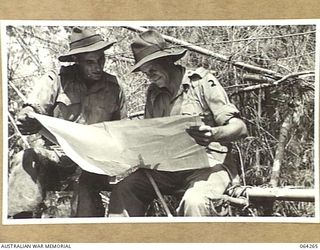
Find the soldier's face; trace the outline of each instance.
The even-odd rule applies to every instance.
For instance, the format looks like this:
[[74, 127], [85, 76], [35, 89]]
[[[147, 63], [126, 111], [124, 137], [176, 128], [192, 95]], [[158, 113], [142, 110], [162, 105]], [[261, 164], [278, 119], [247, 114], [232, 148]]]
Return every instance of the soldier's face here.
[[104, 53], [101, 49], [100, 51], [90, 52], [77, 55], [77, 62], [79, 66], [83, 76], [86, 80], [93, 81], [97, 81], [101, 79], [105, 62], [105, 57]]
[[154, 83], [159, 87], [165, 87], [169, 85], [170, 81], [170, 68], [169, 70], [167, 61], [160, 58], [161, 59], [156, 59], [151, 61], [144, 64], [140, 67], [141, 72], [142, 72], [146, 75], [150, 82]]

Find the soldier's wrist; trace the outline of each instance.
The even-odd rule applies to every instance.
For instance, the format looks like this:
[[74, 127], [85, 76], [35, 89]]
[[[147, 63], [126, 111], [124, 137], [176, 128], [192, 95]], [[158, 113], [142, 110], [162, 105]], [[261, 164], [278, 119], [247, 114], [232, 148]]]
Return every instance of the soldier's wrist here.
[[215, 142], [219, 141], [220, 132], [220, 128], [218, 127], [211, 127], [211, 135], [212, 133], [211, 138], [211, 142]]

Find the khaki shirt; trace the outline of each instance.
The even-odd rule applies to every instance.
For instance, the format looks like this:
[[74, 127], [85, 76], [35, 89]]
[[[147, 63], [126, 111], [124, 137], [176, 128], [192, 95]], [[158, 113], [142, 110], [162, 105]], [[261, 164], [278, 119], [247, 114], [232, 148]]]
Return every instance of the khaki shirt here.
[[[188, 115], [206, 115], [205, 124], [212, 126], [222, 126], [228, 123], [231, 118], [239, 116], [239, 111], [229, 100], [225, 91], [215, 76], [213, 75], [207, 70], [203, 68], [198, 68], [195, 70], [187, 70], [181, 66], [181, 71], [184, 75], [176, 96], [171, 96], [169, 92], [166, 88], [160, 88], [155, 84], [151, 83], [147, 91], [147, 97], [145, 113], [146, 118], [160, 117], [185, 114]], [[207, 148], [207, 153], [209, 160], [209, 162], [212, 167], [218, 164], [222, 164], [227, 165], [232, 177], [236, 175], [236, 167], [232, 159], [230, 152], [230, 144], [225, 144], [217, 142], [212, 142]]]
[[101, 80], [94, 82], [92, 86], [88, 89], [86, 85], [82, 79], [77, 64], [72, 66], [62, 67], [59, 74], [53, 71], [42, 77], [37, 81], [33, 90], [28, 97], [25, 105], [29, 105], [35, 108], [37, 112], [70, 121], [82, 124], [91, 124], [106, 121], [119, 120], [127, 116], [124, 94], [115, 76], [108, 74], [104, 72]]

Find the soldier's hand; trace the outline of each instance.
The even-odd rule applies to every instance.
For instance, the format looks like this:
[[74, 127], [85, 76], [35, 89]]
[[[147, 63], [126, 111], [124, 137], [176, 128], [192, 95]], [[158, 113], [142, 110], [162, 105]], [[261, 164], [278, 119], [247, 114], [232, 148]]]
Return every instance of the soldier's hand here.
[[213, 118], [212, 114], [204, 113], [202, 113], [199, 115], [203, 123], [207, 125], [212, 125], [213, 123]]
[[186, 130], [190, 136], [194, 138], [197, 143], [198, 144], [202, 146], [208, 146], [211, 142], [215, 141], [215, 135], [218, 131], [213, 127], [211, 127], [207, 125], [202, 125], [200, 126], [191, 126], [190, 128]]
[[34, 113], [34, 111], [32, 107], [28, 106], [26, 106], [18, 113], [17, 118], [17, 125], [20, 131], [23, 135], [27, 135], [34, 134], [40, 131], [41, 127], [41, 125], [36, 119], [32, 117], [32, 113]]

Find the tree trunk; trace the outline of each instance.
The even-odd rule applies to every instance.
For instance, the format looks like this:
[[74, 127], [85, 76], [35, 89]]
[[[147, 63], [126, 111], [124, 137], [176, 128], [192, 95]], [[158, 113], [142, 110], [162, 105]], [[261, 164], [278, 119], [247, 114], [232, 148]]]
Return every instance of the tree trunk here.
[[280, 133], [279, 140], [273, 164], [271, 178], [269, 184], [274, 187], [278, 186], [279, 179], [281, 167], [281, 164], [283, 160], [284, 156], [285, 147], [288, 137], [288, 136], [293, 124], [292, 119], [292, 113], [290, 112], [285, 119], [280, 130]]

